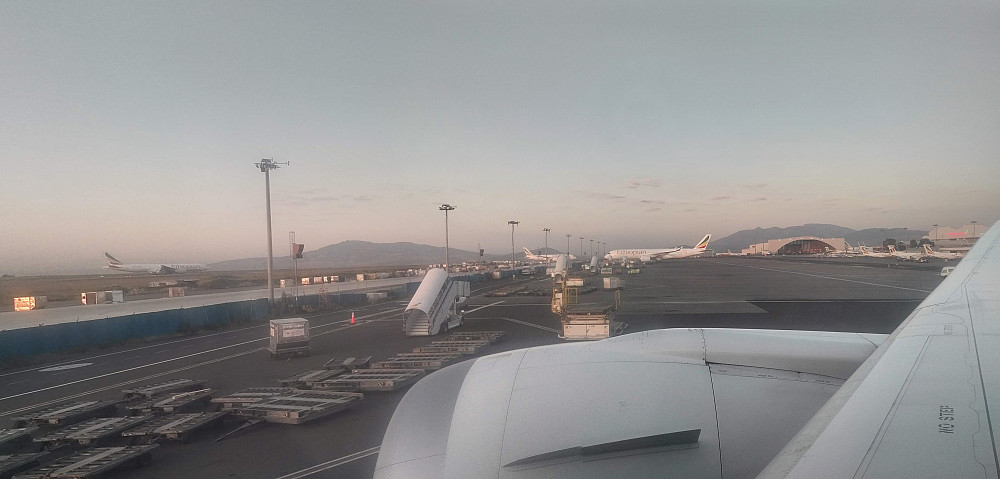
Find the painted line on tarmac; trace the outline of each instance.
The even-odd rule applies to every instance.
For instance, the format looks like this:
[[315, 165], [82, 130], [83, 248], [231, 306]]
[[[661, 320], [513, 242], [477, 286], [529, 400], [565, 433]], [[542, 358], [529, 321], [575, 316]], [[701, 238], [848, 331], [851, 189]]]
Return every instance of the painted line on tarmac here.
[[504, 301], [499, 301], [486, 305], [470, 310], [465, 311], [465, 314], [467, 314], [481, 310], [489, 307], [498, 305], [502, 303], [504, 303]]
[[500, 317], [500, 319], [520, 324], [551, 332], [556, 333], [561, 333], [561, 331], [551, 328], [546, 327], [532, 323], [524, 321], [514, 319], [506, 317]]
[[[260, 338], [231, 345], [160, 361], [113, 372], [34, 390], [4, 397], [0, 397], [0, 401], [3, 401], [85, 382], [146, 368], [225, 349], [268, 340], [268, 338]], [[138, 379], [124, 382], [111, 386], [92, 390], [69, 397], [64, 397], [42, 405], [34, 405], [28, 408], [21, 408], [25, 410], [31, 410], [45, 405], [52, 404], [106, 390], [174, 373], [238, 357], [266, 349], [264, 348], [257, 348], [228, 356], [186, 366], [169, 371], [155, 374]], [[362, 325], [368, 321], [313, 335], [316, 337]], [[0, 413], [0, 416], [10, 415], [11, 411]]]
[[374, 455], [379, 453], [380, 447], [378, 446], [361, 451], [336, 459], [322, 463], [285, 475], [281, 476], [275, 479], [296, 479], [304, 477], [361, 459]]
[[932, 291], [928, 290], [883, 284], [866, 281], [857, 280], [833, 277], [810, 273], [776, 269], [722, 262], [717, 262], [719, 263], [734, 266], [763, 270], [767, 271], [787, 273], [813, 277], [824, 279], [847, 282], [867, 285], [895, 289], [913, 291], [927, 293], [931, 293]]

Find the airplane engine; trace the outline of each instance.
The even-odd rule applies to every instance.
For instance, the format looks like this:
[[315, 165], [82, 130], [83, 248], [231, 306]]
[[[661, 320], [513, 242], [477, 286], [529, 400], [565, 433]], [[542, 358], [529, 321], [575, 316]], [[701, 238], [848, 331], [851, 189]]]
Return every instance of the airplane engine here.
[[759, 330], [673, 329], [641, 332], [590, 343], [573, 343], [516, 350], [466, 361], [435, 372], [413, 386], [399, 404], [387, 428], [376, 465], [375, 478], [466, 478], [473, 477], [530, 478], [683, 477], [728, 478], [755, 477], [887, 336], [869, 334]]

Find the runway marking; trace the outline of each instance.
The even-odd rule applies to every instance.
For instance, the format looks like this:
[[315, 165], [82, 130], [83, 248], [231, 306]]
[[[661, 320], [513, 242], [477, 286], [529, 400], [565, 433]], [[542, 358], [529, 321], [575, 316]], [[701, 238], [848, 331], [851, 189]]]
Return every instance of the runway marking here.
[[37, 370], [40, 372], [50, 372], [59, 371], [84, 367], [92, 365], [93, 363], [88, 362], [86, 363], [82, 363], [68, 364], [50, 367], [43, 369]]
[[794, 274], [838, 281], [848, 282], [895, 289], [921, 292], [926, 293], [931, 293], [932, 291], [928, 290], [883, 284], [866, 281], [857, 280], [833, 277], [810, 273], [776, 269], [754, 266], [745, 265], [723, 262], [719, 261], [718, 263], [733, 266], [744, 267], [768, 271]]
[[466, 311], [465, 314], [466, 314], [478, 311], [489, 307], [498, 305], [502, 303], [504, 303], [504, 301], [498, 301], [491, 304], [486, 305], [470, 310]]
[[[252, 340], [186, 355], [99, 375], [25, 392], [4, 397], [0, 397], [0, 401], [2, 401], [68, 386], [128, 372], [142, 369], [225, 349], [268, 340], [268, 338], [260, 338]], [[134, 380], [126, 381], [110, 387], [100, 388], [68, 397], [64, 397], [42, 405], [34, 405], [23, 410], [31, 410], [52, 403], [52, 404], [64, 401], [68, 399], [79, 397], [134, 383], [139, 381], [143, 381], [169, 374], [190, 369], [241, 356], [266, 349], [264, 348], [257, 348], [248, 351], [175, 369], [164, 373], [159, 373]], [[360, 323], [312, 335], [316, 337], [366, 324], [368, 320]], [[0, 417], [13, 413], [9, 411], [0, 413]]]
[[288, 474], [281, 476], [275, 479], [296, 479], [304, 477], [333, 468], [345, 464], [374, 455], [379, 453], [380, 447], [376, 446], [368, 449], [322, 463]]
[[556, 333], [561, 333], [561, 331], [551, 328], [546, 327], [532, 323], [511, 318], [505, 317], [500, 317], [500, 319], [520, 324], [551, 332]]

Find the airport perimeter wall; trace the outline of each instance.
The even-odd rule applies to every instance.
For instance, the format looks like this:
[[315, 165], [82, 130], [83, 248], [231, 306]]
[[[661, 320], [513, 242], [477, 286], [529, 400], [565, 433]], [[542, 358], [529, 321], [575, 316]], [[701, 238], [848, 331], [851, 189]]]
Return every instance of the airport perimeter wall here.
[[[157, 337], [172, 334], [222, 328], [231, 325], [267, 321], [271, 316], [271, 309], [266, 298], [168, 310], [91, 320], [38, 326], [34, 327], [0, 331], [0, 361], [21, 357], [70, 351], [113, 344], [132, 339]], [[366, 305], [372, 301], [367, 293], [338, 293], [329, 292], [322, 294], [303, 295], [298, 297], [298, 308], [308, 307], [322, 309], [327, 305], [345, 307]], [[410, 297], [420, 285], [419, 280], [388, 288], [379, 288], [379, 292], [386, 292], [388, 301]], [[475, 283], [491, 279], [488, 273], [453, 276], [454, 280], [463, 280]]]

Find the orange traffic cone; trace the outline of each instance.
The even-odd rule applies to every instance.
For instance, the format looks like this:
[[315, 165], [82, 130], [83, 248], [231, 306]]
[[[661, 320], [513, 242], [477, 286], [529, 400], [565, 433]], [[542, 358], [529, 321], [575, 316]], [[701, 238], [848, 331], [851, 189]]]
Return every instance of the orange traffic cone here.
[[351, 324], [355, 324], [355, 314], [352, 310], [351, 323]]

